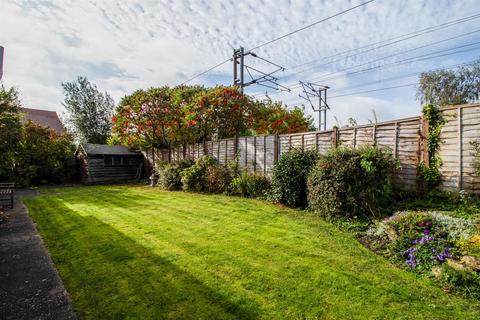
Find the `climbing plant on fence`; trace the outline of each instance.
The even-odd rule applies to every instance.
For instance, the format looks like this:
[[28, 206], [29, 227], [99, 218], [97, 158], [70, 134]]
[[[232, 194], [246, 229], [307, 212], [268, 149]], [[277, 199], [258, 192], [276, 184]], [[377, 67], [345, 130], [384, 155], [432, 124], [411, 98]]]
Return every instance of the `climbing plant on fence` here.
[[428, 188], [433, 188], [439, 185], [441, 181], [441, 174], [440, 169], [442, 165], [442, 159], [437, 155], [441, 143], [440, 136], [442, 127], [445, 123], [440, 110], [437, 106], [431, 104], [425, 106], [422, 111], [425, 119], [428, 123], [427, 145], [428, 159], [428, 163], [420, 162], [419, 165], [420, 179], [425, 182]]

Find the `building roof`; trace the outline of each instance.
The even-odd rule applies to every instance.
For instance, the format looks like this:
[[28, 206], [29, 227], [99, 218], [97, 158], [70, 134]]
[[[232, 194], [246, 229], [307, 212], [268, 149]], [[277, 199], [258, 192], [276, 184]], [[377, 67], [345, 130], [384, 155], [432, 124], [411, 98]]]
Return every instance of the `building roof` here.
[[29, 120], [38, 125], [48, 127], [58, 132], [59, 133], [63, 133], [65, 130], [56, 112], [54, 111], [41, 110], [37, 109], [22, 108], [21, 110], [25, 115], [23, 119], [24, 121]]
[[87, 155], [138, 155], [142, 154], [138, 152], [131, 149], [127, 147], [121, 146], [104, 145], [98, 144], [90, 144], [84, 143], [79, 146], [84, 150]]

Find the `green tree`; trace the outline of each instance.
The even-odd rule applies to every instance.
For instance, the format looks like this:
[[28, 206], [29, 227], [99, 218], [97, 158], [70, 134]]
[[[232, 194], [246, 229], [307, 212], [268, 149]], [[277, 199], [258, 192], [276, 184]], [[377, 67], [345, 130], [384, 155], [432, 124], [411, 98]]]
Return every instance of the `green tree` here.
[[457, 68], [456, 70], [441, 69], [441, 70], [425, 72], [420, 75], [419, 84], [417, 91], [417, 98], [422, 104], [445, 105], [450, 105], [472, 103], [479, 100], [480, 84], [480, 59], [471, 64]]
[[21, 105], [18, 96], [18, 91], [14, 88], [6, 89], [2, 84], [0, 87], [0, 181], [8, 181], [13, 179], [13, 174], [15, 163], [15, 156], [21, 141], [21, 132], [20, 109]]
[[111, 121], [114, 109], [114, 101], [107, 92], [102, 93], [97, 89], [96, 85], [91, 83], [86, 77], [78, 77], [76, 81], [70, 82], [62, 83], [65, 97], [63, 104], [66, 110], [65, 124], [80, 140], [91, 143], [96, 143], [101, 144], [105, 143], [111, 132]]

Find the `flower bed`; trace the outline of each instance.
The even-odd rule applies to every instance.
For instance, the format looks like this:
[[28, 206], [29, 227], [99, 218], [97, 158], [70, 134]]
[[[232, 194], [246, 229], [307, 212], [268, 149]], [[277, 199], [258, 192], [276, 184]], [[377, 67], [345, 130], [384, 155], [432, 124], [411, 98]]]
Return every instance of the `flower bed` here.
[[401, 267], [427, 277], [434, 277], [447, 287], [454, 288], [476, 298], [480, 297], [480, 273], [478, 249], [480, 244], [476, 240], [480, 233], [474, 222], [466, 219], [453, 217], [437, 212], [415, 212], [408, 211], [397, 213], [376, 224], [376, 226], [370, 229], [362, 240], [368, 247], [373, 248]]

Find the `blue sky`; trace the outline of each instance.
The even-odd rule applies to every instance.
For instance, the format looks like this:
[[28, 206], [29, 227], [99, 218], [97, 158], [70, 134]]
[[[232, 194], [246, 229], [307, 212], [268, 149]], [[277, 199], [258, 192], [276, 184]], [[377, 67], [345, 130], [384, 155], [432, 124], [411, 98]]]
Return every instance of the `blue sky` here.
[[[358, 4], [363, 1], [335, 0], [295, 0], [192, 1], [182, 0], [137, 1], [92, 1], [0, 0], [0, 43], [5, 49], [4, 84], [19, 87], [25, 106], [62, 112], [62, 96], [61, 82], [75, 79], [79, 75], [86, 76], [117, 100], [136, 89], [164, 85], [175, 85], [229, 57], [234, 47], [242, 46], [250, 48], [315, 21]], [[339, 53], [479, 13], [478, 0], [449, 1], [445, 0], [377, 0], [363, 7], [256, 50], [257, 54], [283, 66], [287, 69], [278, 75], [282, 84], [293, 85], [301, 80], [317, 79], [330, 87], [328, 125], [334, 124], [333, 115], [343, 123], [351, 116], [364, 123], [373, 118], [372, 109], [376, 112], [380, 121], [419, 114], [420, 106], [415, 99], [415, 86], [367, 93], [360, 92], [409, 84], [417, 82], [417, 76], [401, 77], [426, 70], [468, 62], [480, 56], [480, 44], [462, 48], [471, 51], [349, 75], [345, 69], [352, 71], [400, 61], [412, 57], [480, 42], [480, 18], [475, 19], [375, 50], [348, 57]], [[191, 82], [209, 86], [231, 83], [232, 66], [228, 64]], [[272, 94], [272, 98], [281, 99], [291, 105], [299, 103], [298, 89], [290, 93]], [[246, 89], [246, 93], [260, 95], [267, 88], [252, 86]], [[249, 60], [254, 65], [268, 70], [268, 66]], [[294, 67], [310, 61], [316, 62], [296, 68]]]

